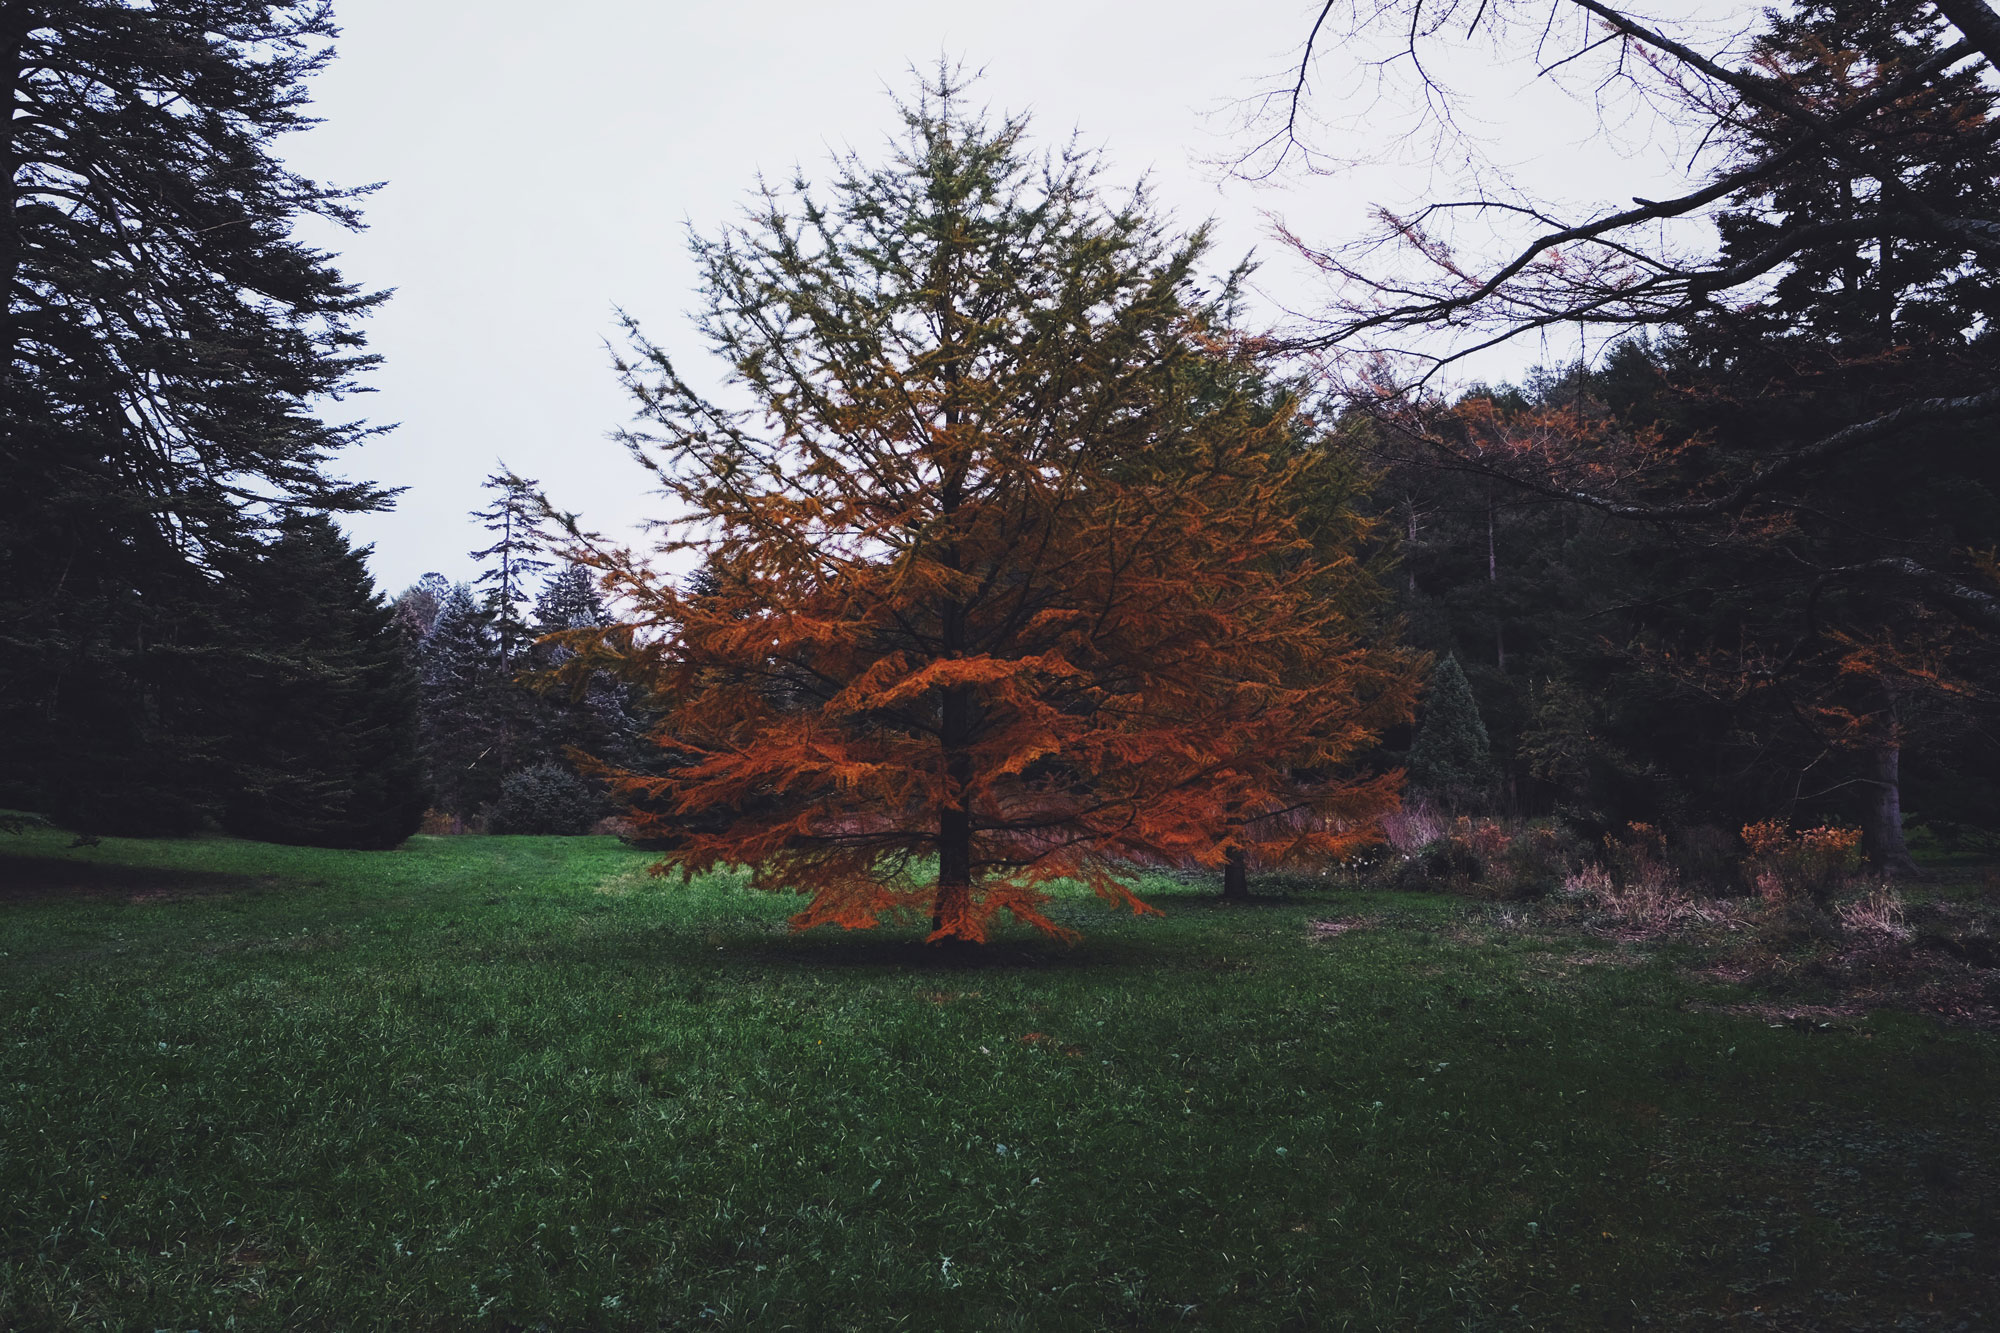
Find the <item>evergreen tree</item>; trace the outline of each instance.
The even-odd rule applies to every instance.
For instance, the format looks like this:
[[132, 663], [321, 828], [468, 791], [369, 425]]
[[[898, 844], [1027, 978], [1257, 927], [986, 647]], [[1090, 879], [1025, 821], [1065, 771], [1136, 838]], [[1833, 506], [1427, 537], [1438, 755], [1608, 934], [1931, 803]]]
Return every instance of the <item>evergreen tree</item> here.
[[[623, 768], [644, 762], [647, 757], [638, 742], [641, 727], [632, 691], [608, 672], [598, 671], [558, 680], [554, 675], [574, 653], [559, 637], [537, 642], [530, 659], [538, 674], [528, 679], [535, 692], [529, 701], [536, 748], [546, 762], [569, 766], [578, 752]], [[569, 563], [548, 578], [535, 602], [534, 630], [543, 637], [602, 630], [614, 622], [598, 587], [595, 572], [585, 565]]]
[[414, 661], [418, 648], [431, 631], [450, 591], [450, 582], [441, 574], [434, 571], [425, 574], [396, 598], [391, 605], [396, 625]]
[[1488, 737], [1469, 683], [1455, 657], [1447, 656], [1434, 668], [1409, 759], [1409, 774], [1412, 784], [1453, 807], [1476, 803], [1490, 795], [1494, 775]]
[[[1905, 227], [1909, 216], [2000, 218], [2000, 142], [1991, 130], [1999, 94], [1977, 66], [1954, 60], [1913, 93], [1868, 115], [1866, 155], [1803, 136], [1783, 115], [1746, 105], [1726, 134], [1736, 165], [1791, 150], [1794, 160], [1733, 200], [1719, 220], [1723, 261], [1751, 269], [1799, 234], [1820, 238], [1779, 267], [1755, 299], [1712, 302], [1688, 322], [1677, 372], [1683, 385], [1708, 401], [1698, 420], [1719, 450], [1767, 467], [1856, 421], [1882, 416], [1911, 402], [1992, 390], [2000, 358], [1998, 252], [1979, 256], [1938, 226]], [[2000, 543], [2000, 469], [1993, 464], [1991, 419], [1981, 424], [1941, 421], [1920, 434], [1842, 450], [1796, 478], [1771, 487], [1747, 515], [1772, 526], [1755, 553], [1725, 549], [1723, 561], [1760, 557], [1790, 574], [1780, 595], [1744, 609], [1745, 638], [1769, 661], [1785, 660], [1782, 682], [1750, 703], [1776, 727], [1801, 727], [1799, 768], [1841, 769], [1848, 814], [1859, 817], [1872, 861], [1891, 874], [1914, 871], [1902, 834], [1904, 751], [1924, 748], [1927, 719], [1951, 732], [1978, 731], [1981, 690], [1967, 670], [1992, 678], [2000, 655], [1999, 611], [1982, 636], [1905, 576], [1908, 568], [1947, 572], [1978, 589], [1978, 555]], [[1931, 65], [1959, 35], [1922, 7], [1885, 6], [1877, 0], [1810, 0], [1771, 18], [1751, 48], [1758, 65], [1782, 79], [1791, 98], [1828, 118], [1847, 115], [1914, 70]], [[2000, 609], [1989, 584], [1975, 600]]]
[[534, 602], [534, 632], [541, 636], [569, 630], [605, 627], [613, 621], [603, 601], [594, 572], [589, 567], [571, 562], [549, 577]]
[[351, 198], [287, 171], [275, 152], [277, 138], [308, 123], [303, 82], [328, 60], [334, 27], [324, 4], [251, 0], [9, 0], [0, 7], [0, 59], [7, 91], [0, 248], [0, 801], [27, 802], [109, 831], [183, 831], [213, 812], [228, 775], [219, 758], [232, 722], [213, 655], [231, 652], [225, 581], [237, 566], [257, 560], [262, 535], [283, 512], [379, 509], [387, 493], [329, 479], [324, 464], [365, 429], [319, 419], [316, 403], [349, 390], [366, 364], [356, 321], [378, 301], [342, 280], [324, 251], [292, 236], [302, 215], [357, 227]]
[[489, 820], [489, 832], [497, 834], [575, 835], [587, 833], [605, 811], [604, 794], [565, 765], [543, 761], [519, 769], [505, 777]]
[[421, 687], [420, 731], [422, 754], [437, 807], [460, 818], [470, 818], [497, 797], [503, 768], [501, 729], [495, 719], [494, 700], [507, 683], [497, 640], [486, 612], [467, 585], [455, 584], [446, 592], [431, 631], [422, 644], [419, 659]]
[[533, 576], [549, 568], [549, 562], [539, 557], [545, 543], [539, 527], [535, 483], [504, 471], [488, 476], [483, 488], [495, 492], [492, 504], [471, 514], [497, 539], [491, 546], [470, 553], [472, 559], [488, 563], [472, 586], [484, 589], [483, 610], [497, 639], [502, 665], [511, 668], [536, 636], [521, 612], [531, 601], [528, 587]]
[[[1995, 680], [2000, 677], [2000, 481], [1990, 447], [1999, 401], [2000, 134], [1995, 133], [2000, 20], [1989, 0], [1894, 6], [1875, 0], [1804, 0], [1768, 11], [1737, 57], [1711, 57], [1611, 0], [1566, 0], [1551, 6], [1394, 0], [1356, 23], [1396, 30], [1416, 60], [1464, 17], [1469, 38], [1552, 53], [1568, 13], [1578, 42], [1543, 67], [1555, 79], [1602, 58], [1613, 81], [1632, 72], [1699, 149], [1686, 160], [1690, 177], [1644, 197], [1573, 205], [1533, 200], [1477, 172], [1465, 195], [1384, 219], [1385, 233], [1333, 251], [1306, 251], [1345, 287], [1315, 343], [1342, 346], [1372, 377], [1354, 396], [1388, 428], [1420, 443], [1435, 465], [1655, 529], [1617, 544], [1668, 556], [1607, 606], [1598, 632], [1670, 689], [1634, 757], [1644, 769], [1651, 755], [1738, 804], [1761, 784], [1764, 816], [1859, 817], [1879, 869], [1910, 869], [1901, 834], [1905, 777], [1943, 750], [1976, 781], [1933, 784], [1932, 794], [1992, 792]], [[1651, 411], [1612, 422], [1483, 400], [1484, 426], [1376, 376], [1388, 361], [1426, 365], [1421, 380], [1499, 343], [1574, 331], [1658, 330], [1671, 393]], [[1715, 224], [1721, 243], [1707, 256], [1684, 242], [1701, 219]], [[1432, 106], [1455, 121], [1448, 94]], [[1382, 263], [1397, 246], [1410, 263]]]
[[401, 843], [419, 825], [427, 802], [418, 754], [416, 680], [406, 662], [390, 611], [376, 595], [362, 553], [352, 550], [330, 519], [315, 515], [288, 520], [262, 559], [242, 571], [232, 583], [245, 641], [257, 649], [230, 684], [238, 728], [226, 752], [235, 789], [222, 819], [228, 831], [260, 840], [333, 847], [386, 848]]

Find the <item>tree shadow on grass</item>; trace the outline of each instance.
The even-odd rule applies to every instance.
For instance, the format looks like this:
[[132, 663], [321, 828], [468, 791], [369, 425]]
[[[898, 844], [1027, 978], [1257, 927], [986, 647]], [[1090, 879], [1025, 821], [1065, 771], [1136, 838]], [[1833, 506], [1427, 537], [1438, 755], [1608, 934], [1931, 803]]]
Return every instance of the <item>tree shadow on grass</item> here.
[[840, 971], [855, 969], [899, 972], [956, 973], [1063, 970], [1106, 965], [1120, 952], [1136, 955], [1137, 951], [1106, 948], [1119, 942], [1085, 940], [1074, 945], [1029, 938], [1004, 938], [984, 944], [925, 944], [919, 936], [881, 934], [873, 931], [836, 934], [801, 933], [759, 940], [724, 950], [730, 961]]
[[257, 892], [271, 887], [278, 881], [272, 876], [257, 876], [180, 868], [138, 866], [59, 858], [0, 856], [0, 904], [28, 904], [67, 901], [119, 901], [141, 903]]
[[551, 938], [484, 946], [489, 952], [524, 962], [632, 966], [734, 972], [937, 975], [1012, 974], [1072, 975], [1094, 971], [1207, 969], [1215, 953], [1214, 942], [1185, 934], [1086, 933], [1075, 945], [1014, 930], [982, 945], [928, 945], [918, 931], [889, 927], [853, 932], [817, 931], [750, 934], [738, 929], [711, 930], [674, 926], [640, 934]]

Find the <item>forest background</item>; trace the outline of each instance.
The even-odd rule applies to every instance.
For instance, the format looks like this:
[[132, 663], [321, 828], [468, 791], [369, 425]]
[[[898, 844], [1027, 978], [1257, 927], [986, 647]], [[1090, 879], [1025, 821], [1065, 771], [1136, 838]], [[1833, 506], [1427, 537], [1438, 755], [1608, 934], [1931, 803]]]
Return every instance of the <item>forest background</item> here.
[[[1990, 440], [1996, 142], [1991, 8], [1959, 2], [1909, 14], [1843, 2], [1800, 6], [1749, 30], [1720, 63], [1599, 4], [1558, 7], [1555, 35], [1595, 87], [1651, 105], [1698, 144], [1685, 193], [1567, 218], [1509, 189], [1438, 200], [1345, 247], [1293, 228], [1294, 253], [1333, 282], [1323, 310], [1261, 345], [1310, 369], [1332, 446], [1368, 468], [1369, 559], [1393, 601], [1384, 618], [1440, 664], [1418, 728], [1384, 731], [1364, 770], [1408, 768], [1413, 791], [1448, 816], [1557, 817], [1591, 846], [1640, 824], [1666, 828], [1691, 860], [1739, 857], [1738, 829], [1764, 821], [1856, 824], [1883, 871], [1910, 868], [1906, 831], [1940, 846], [1990, 848], [1996, 831], [1992, 553], [2000, 541]], [[650, 702], [603, 678], [568, 696], [529, 693], [518, 678], [561, 653], [538, 637], [615, 618], [532, 501], [533, 482], [496, 474], [476, 583], [427, 577], [384, 606], [328, 514], [383, 512], [387, 492], [332, 480], [326, 463], [368, 428], [324, 423], [318, 406], [362, 382], [361, 321], [378, 305], [290, 230], [304, 218], [353, 225], [355, 198], [290, 174], [273, 146], [304, 114], [304, 82], [330, 54], [331, 14], [310, 8], [194, 6], [172, 20], [103, 2], [51, 13], [9, 6], [18, 67], [11, 230], [6, 689], [10, 741], [0, 801], [93, 832], [225, 829], [288, 840], [392, 845], [431, 812], [437, 828], [581, 829], [612, 813], [576, 774], [573, 750], [643, 769]], [[1330, 169], [1310, 131], [1312, 77], [1345, 34], [1331, 5], [1235, 170]], [[1590, 335], [1591, 355], [1491, 387], [1451, 382], [1469, 346], [1572, 325]], [[1464, 28], [1486, 43], [1535, 42], [1525, 9], [1410, 8], [1408, 57]], [[152, 75], [226, 103], [211, 123], [119, 100], [134, 58]], [[174, 22], [209, 34], [190, 47], [160, 40]]]

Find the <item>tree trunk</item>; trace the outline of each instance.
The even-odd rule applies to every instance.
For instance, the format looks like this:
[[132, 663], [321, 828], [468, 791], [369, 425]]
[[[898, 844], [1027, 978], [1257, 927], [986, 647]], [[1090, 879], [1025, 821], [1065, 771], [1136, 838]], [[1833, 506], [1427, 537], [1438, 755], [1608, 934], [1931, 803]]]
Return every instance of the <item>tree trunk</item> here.
[[27, 3], [0, 3], [0, 69], [4, 112], [10, 123], [0, 161], [0, 181], [4, 181], [4, 195], [0, 195], [0, 303], [0, 390], [11, 397], [17, 336], [14, 307], [14, 287], [22, 259], [19, 223], [17, 212], [21, 153], [17, 141], [20, 126], [15, 117], [24, 72], [25, 50], [33, 16]]
[[974, 705], [970, 690], [961, 686], [944, 690], [940, 702], [941, 735], [948, 792], [940, 807], [938, 841], [939, 865], [931, 928], [933, 933], [949, 929], [957, 936], [969, 908], [972, 877], [972, 818], [965, 794], [971, 777], [971, 760], [964, 748], [972, 728]]
[[939, 814], [939, 870], [931, 923], [932, 933], [960, 927], [970, 906], [971, 864], [971, 823], [968, 812], [962, 808], [944, 808]]
[[1918, 869], [1904, 842], [1900, 796], [1900, 737], [1892, 719], [1887, 737], [1871, 756], [1873, 790], [1867, 804], [1864, 821], [1864, 837], [1871, 864], [1879, 872], [1891, 877], [1916, 874]]
[[[1418, 527], [1414, 501], [1413, 497], [1406, 501], [1408, 522], [1407, 529], [1407, 551], [1412, 554], [1418, 538]], [[1410, 556], [1406, 553], [1407, 588], [1413, 596], [1418, 589], [1413, 566], [1408, 563]]]
[[1228, 851], [1225, 860], [1222, 895], [1225, 900], [1247, 900], [1250, 896], [1247, 883], [1247, 856], [1242, 848], [1238, 847]]
[[[1497, 583], [1496, 505], [1490, 496], [1487, 505], [1487, 521], [1489, 587]], [[1495, 631], [1496, 663], [1498, 670], [1504, 673], [1506, 669], [1506, 653], [1504, 637], [1504, 624], [1500, 621], [1497, 604], [1495, 610]]]

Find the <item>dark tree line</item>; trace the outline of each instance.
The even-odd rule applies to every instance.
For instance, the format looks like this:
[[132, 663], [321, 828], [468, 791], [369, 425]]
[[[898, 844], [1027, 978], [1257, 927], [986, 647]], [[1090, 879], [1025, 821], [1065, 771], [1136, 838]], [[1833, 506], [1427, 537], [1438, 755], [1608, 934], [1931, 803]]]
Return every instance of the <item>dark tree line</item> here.
[[[530, 613], [532, 580], [544, 571], [524, 490], [496, 478], [496, 505], [478, 516], [494, 533], [478, 592], [431, 586], [389, 608], [330, 516], [386, 508], [391, 493], [332, 475], [333, 458], [371, 428], [329, 415], [371, 365], [359, 324], [383, 296], [358, 289], [294, 230], [308, 216], [358, 228], [357, 195], [300, 177], [277, 156], [281, 137], [308, 124], [306, 83], [331, 57], [336, 28], [322, 0], [0, 0], [0, 69], [9, 108], [0, 214], [0, 690], [0, 807], [38, 812], [86, 833], [181, 834], [212, 826], [255, 838], [335, 846], [392, 847], [417, 828], [434, 796], [456, 814], [496, 806], [511, 775], [617, 731], [602, 693], [542, 701], [513, 681], [539, 664], [536, 630], [603, 616], [591, 590], [567, 570], [551, 580]], [[540, 774], [544, 807], [550, 783], [596, 798], [568, 771]]]
[[639, 710], [626, 690], [603, 674], [590, 673], [562, 685], [546, 678], [566, 661], [569, 650], [543, 636], [609, 626], [613, 622], [591, 571], [577, 564], [551, 562], [538, 522], [533, 483], [502, 472], [486, 481], [494, 503], [473, 515], [497, 540], [472, 555], [483, 567], [471, 584], [453, 584], [437, 573], [428, 575], [397, 598], [395, 616], [404, 651], [416, 670], [419, 703], [416, 736], [435, 809], [456, 827], [485, 827], [494, 832], [581, 832], [610, 812], [598, 788], [575, 771], [578, 754], [626, 766], [638, 762]]
[[[1994, 277], [2000, 250], [2000, 123], [1995, 116], [2000, 20], [1985, 0], [1905, 6], [1874, 0], [1810, 0], [1771, 12], [1731, 51], [1714, 55], [1601, 0], [1478, 4], [1444, 2], [1353, 11], [1355, 24], [1396, 23], [1406, 65], [1420, 81], [1429, 50], [1457, 37], [1531, 44], [1547, 71], [1590, 71], [1595, 96], [1628, 87], [1676, 120], [1700, 146], [1684, 192], [1573, 213], [1522, 196], [1498, 176], [1389, 221], [1389, 246], [1308, 250], [1345, 292], [1301, 347], [1327, 354], [1373, 353], [1347, 382], [1388, 478], [1381, 499], [1404, 527], [1406, 612], [1418, 644], [1458, 655], [1479, 698], [1500, 767], [1492, 801], [1597, 820], [1838, 815], [1861, 823], [1878, 865], [1905, 867], [1904, 818], [1960, 833], [1993, 828], [2000, 683], [2000, 471], [1990, 442], [2000, 411]], [[1608, 355], [1516, 386], [1442, 396], [1440, 374], [1483, 347], [1563, 328], [1610, 340]], [[1662, 223], [1712, 227], [1708, 254]], [[1294, 116], [1270, 143], [1288, 149]]]
[[[7, 0], [0, 4], [0, 77], [7, 101], [0, 227], [0, 804], [36, 809], [88, 831], [173, 833], [217, 820], [277, 836], [383, 845], [413, 822], [406, 760], [390, 741], [408, 707], [384, 616], [358, 563], [324, 516], [386, 507], [386, 491], [332, 477], [329, 461], [369, 428], [323, 415], [369, 365], [358, 322], [381, 298], [344, 280], [326, 253], [293, 236], [306, 216], [355, 228], [354, 192], [328, 188], [286, 169], [275, 150], [281, 136], [307, 124], [305, 83], [330, 57], [334, 29], [326, 5], [296, 0]], [[295, 716], [309, 698], [319, 719]], [[302, 755], [326, 756], [308, 775]]]

